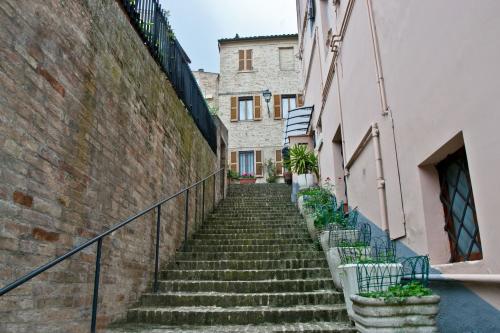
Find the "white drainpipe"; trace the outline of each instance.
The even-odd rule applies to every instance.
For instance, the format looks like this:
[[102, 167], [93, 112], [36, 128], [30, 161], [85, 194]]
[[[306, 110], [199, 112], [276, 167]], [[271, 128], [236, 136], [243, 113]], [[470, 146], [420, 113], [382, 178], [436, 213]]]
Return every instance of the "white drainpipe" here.
[[387, 203], [384, 174], [383, 171], [382, 158], [380, 146], [379, 133], [378, 126], [375, 122], [371, 126], [371, 135], [373, 139], [373, 143], [375, 156], [377, 187], [378, 194], [379, 200], [379, 205], [382, 228], [389, 236], [389, 228], [387, 208]]

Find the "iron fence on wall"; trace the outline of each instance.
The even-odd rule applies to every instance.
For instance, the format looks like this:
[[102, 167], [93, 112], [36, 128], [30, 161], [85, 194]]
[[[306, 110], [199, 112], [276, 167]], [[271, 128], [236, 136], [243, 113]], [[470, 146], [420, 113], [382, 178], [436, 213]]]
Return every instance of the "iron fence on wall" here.
[[125, 10], [128, 14], [131, 21], [153, 57], [167, 75], [175, 90], [178, 96], [183, 102], [190, 113], [200, 131], [214, 152], [218, 151], [217, 150], [216, 126], [210, 114], [209, 109], [189, 66], [190, 60], [177, 40], [169, 23], [167, 17], [167, 12], [163, 10], [157, 0], [121, 0]]

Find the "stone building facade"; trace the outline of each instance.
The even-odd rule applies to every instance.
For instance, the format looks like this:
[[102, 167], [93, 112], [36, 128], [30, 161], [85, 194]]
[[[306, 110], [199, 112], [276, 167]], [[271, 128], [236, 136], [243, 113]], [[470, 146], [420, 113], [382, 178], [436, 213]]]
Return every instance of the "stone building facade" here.
[[[242, 38], [238, 37], [219, 40], [220, 60], [219, 99], [219, 110], [221, 119], [228, 129], [229, 141], [229, 151], [228, 162], [231, 170], [240, 174], [246, 173], [255, 175], [258, 182], [265, 182], [267, 175], [265, 165], [269, 160], [275, 163], [278, 175], [282, 177], [283, 171], [281, 153], [283, 142], [283, 126], [288, 110], [295, 107], [301, 103], [301, 97], [299, 93], [299, 81], [300, 65], [296, 56], [298, 52], [297, 35], [278, 35], [274, 36], [246, 37]], [[264, 101], [263, 92], [266, 88], [273, 94], [268, 104]]]
[[[87, 0], [36, 2], [4, 0], [0, 3], [0, 180], [0, 288], [41, 265], [68, 251], [154, 203], [205, 177], [221, 167], [224, 127], [219, 127], [218, 152], [213, 151], [180, 100], [167, 77], [153, 58], [117, 0]], [[78, 333], [89, 332], [96, 254], [96, 245], [92, 246], [0, 297], [0, 333]], [[100, 331], [112, 321], [122, 318], [143, 292], [151, 289], [156, 237], [156, 214], [150, 213], [109, 236], [103, 242], [101, 276], [97, 324]], [[161, 223], [160, 259], [162, 267], [167, 265], [184, 238], [184, 195], [162, 206]], [[189, 233], [201, 219], [202, 190], [198, 187], [189, 192]], [[219, 192], [213, 201], [213, 179], [206, 183], [205, 213], [223, 196]], [[224, 182], [218, 177], [216, 185]]]
[[311, 143], [319, 157], [321, 180], [332, 179], [335, 183], [336, 196], [359, 210], [375, 231], [385, 231], [397, 242], [401, 255], [429, 254], [432, 267], [431, 287], [442, 296], [439, 324], [441, 332], [494, 332], [500, 327], [500, 261], [497, 256], [500, 252], [498, 215], [496, 208], [500, 196], [498, 171], [500, 167], [498, 124], [500, 120], [498, 89], [500, 85], [500, 45], [498, 41], [500, 2], [492, 0], [481, 1], [451, 0], [434, 1], [410, 0], [405, 1], [349, 0], [334, 1], [316, 0], [297, 0], [297, 18], [299, 33], [299, 51], [302, 64], [301, 85], [304, 91], [305, 106], [314, 106], [309, 129]]
[[207, 72], [202, 69], [197, 70], [192, 72], [204, 96], [207, 103], [214, 113], [218, 114], [219, 100], [218, 94], [219, 90], [219, 73]]

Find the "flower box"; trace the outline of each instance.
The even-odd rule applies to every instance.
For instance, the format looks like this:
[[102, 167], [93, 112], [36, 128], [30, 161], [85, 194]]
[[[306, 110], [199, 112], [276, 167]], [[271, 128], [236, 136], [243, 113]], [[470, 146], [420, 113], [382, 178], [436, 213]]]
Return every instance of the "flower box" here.
[[256, 182], [256, 178], [240, 178], [239, 180], [239, 184], [254, 184]]
[[397, 332], [414, 333], [425, 333], [438, 332], [436, 322], [436, 318], [439, 311], [440, 296], [434, 295], [416, 297], [416, 296], [400, 298], [393, 300], [389, 300], [381, 298], [370, 298], [357, 295], [353, 295], [349, 298], [352, 303], [353, 313], [351, 317], [355, 322], [356, 327], [360, 333], [382, 332], [387, 333]]

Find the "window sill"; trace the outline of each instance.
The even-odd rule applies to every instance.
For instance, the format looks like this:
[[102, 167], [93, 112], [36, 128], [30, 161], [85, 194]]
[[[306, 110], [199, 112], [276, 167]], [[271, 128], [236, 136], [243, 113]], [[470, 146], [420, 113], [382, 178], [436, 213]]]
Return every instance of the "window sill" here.
[[238, 74], [247, 73], [254, 73], [258, 71], [255, 70], [242, 70], [237, 72]]
[[456, 262], [452, 263], [440, 264], [431, 265], [431, 268], [439, 271], [443, 274], [450, 274], [465, 273], [469, 274], [476, 273], [483, 273], [484, 267], [484, 259], [479, 260], [471, 261]]

